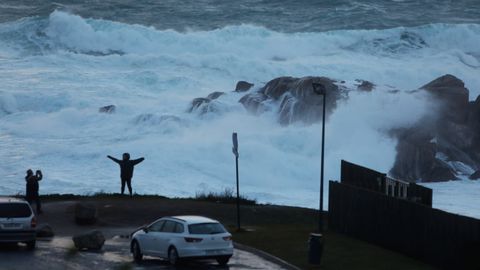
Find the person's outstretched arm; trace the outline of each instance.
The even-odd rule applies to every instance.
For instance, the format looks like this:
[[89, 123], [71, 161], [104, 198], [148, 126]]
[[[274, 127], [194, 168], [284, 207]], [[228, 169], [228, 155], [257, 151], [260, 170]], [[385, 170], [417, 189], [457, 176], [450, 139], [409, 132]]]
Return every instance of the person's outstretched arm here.
[[117, 163], [121, 163], [119, 162], [121, 161], [109, 155], [107, 155], [108, 158]]
[[37, 181], [41, 181], [43, 177], [42, 173], [39, 169], [38, 171], [37, 169], [36, 174]]
[[141, 162], [145, 160], [144, 159], [146, 158], [142, 157], [141, 158], [133, 160], [133, 164], [136, 165]]

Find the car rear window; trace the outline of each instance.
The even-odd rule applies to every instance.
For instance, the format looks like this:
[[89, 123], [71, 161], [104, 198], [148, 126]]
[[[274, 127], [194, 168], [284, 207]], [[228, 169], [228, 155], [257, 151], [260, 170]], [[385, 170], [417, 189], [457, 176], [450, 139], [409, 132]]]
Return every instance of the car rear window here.
[[0, 206], [0, 218], [12, 218], [25, 217], [29, 217], [32, 213], [30, 207], [25, 203], [1, 203]]
[[224, 227], [219, 223], [201, 223], [199, 224], [192, 224], [188, 226], [190, 234], [212, 234], [225, 233], [226, 231]]

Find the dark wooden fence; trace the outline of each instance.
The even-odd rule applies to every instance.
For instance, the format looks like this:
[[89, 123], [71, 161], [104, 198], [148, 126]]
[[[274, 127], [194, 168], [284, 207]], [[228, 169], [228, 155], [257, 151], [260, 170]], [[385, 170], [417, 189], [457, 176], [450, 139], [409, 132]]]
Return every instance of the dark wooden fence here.
[[390, 197], [374, 191], [342, 183], [330, 181], [329, 190], [329, 228], [335, 231], [349, 235], [422, 260], [444, 269], [480, 269], [480, 220], [449, 213], [420, 204], [402, 199]]
[[[412, 183], [390, 179], [386, 174], [343, 160], [341, 162], [341, 182], [350, 185], [386, 194], [387, 195], [397, 197], [403, 197], [404, 192], [406, 192], [406, 199], [429, 206], [432, 206], [432, 190], [428, 188]], [[394, 185], [394, 188], [388, 191], [387, 184], [387, 180]]]

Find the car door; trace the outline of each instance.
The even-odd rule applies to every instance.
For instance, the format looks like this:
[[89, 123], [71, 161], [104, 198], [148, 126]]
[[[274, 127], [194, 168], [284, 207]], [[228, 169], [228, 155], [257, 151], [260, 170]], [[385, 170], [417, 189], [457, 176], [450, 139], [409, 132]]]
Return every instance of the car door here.
[[156, 246], [155, 248], [158, 255], [158, 256], [166, 258], [168, 257], [168, 249], [170, 241], [171, 241], [172, 235], [175, 231], [176, 222], [175, 222], [171, 220], [166, 220], [164, 226], [162, 227], [160, 232], [155, 236], [156, 238], [156, 243], [155, 241]]
[[160, 232], [165, 222], [165, 220], [159, 220], [146, 227], [145, 233], [140, 235], [139, 236], [139, 243], [143, 253], [146, 255], [150, 255], [157, 256], [156, 251], [156, 242], [157, 236]]

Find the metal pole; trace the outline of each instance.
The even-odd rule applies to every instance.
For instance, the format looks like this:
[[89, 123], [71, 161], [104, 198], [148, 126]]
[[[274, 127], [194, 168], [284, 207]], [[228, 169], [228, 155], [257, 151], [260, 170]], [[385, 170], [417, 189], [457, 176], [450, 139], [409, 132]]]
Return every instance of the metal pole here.
[[322, 133], [321, 154], [321, 170], [320, 191], [320, 202], [319, 223], [319, 233], [323, 232], [324, 223], [323, 216], [323, 203], [324, 175], [324, 155], [325, 135], [325, 117], [326, 97], [326, 92], [324, 92], [323, 95], [323, 103], [322, 124]]
[[237, 133], [234, 132], [232, 135], [232, 140], [233, 144], [232, 151], [235, 156], [236, 166], [236, 179], [237, 197], [236, 201], [237, 207], [237, 230], [240, 231], [240, 204], [239, 185], [239, 179], [238, 160], [239, 155], [238, 152], [238, 138]]
[[239, 186], [239, 179], [238, 162], [238, 154], [236, 157], [236, 178], [237, 196], [237, 230], [240, 230], [240, 203]]

